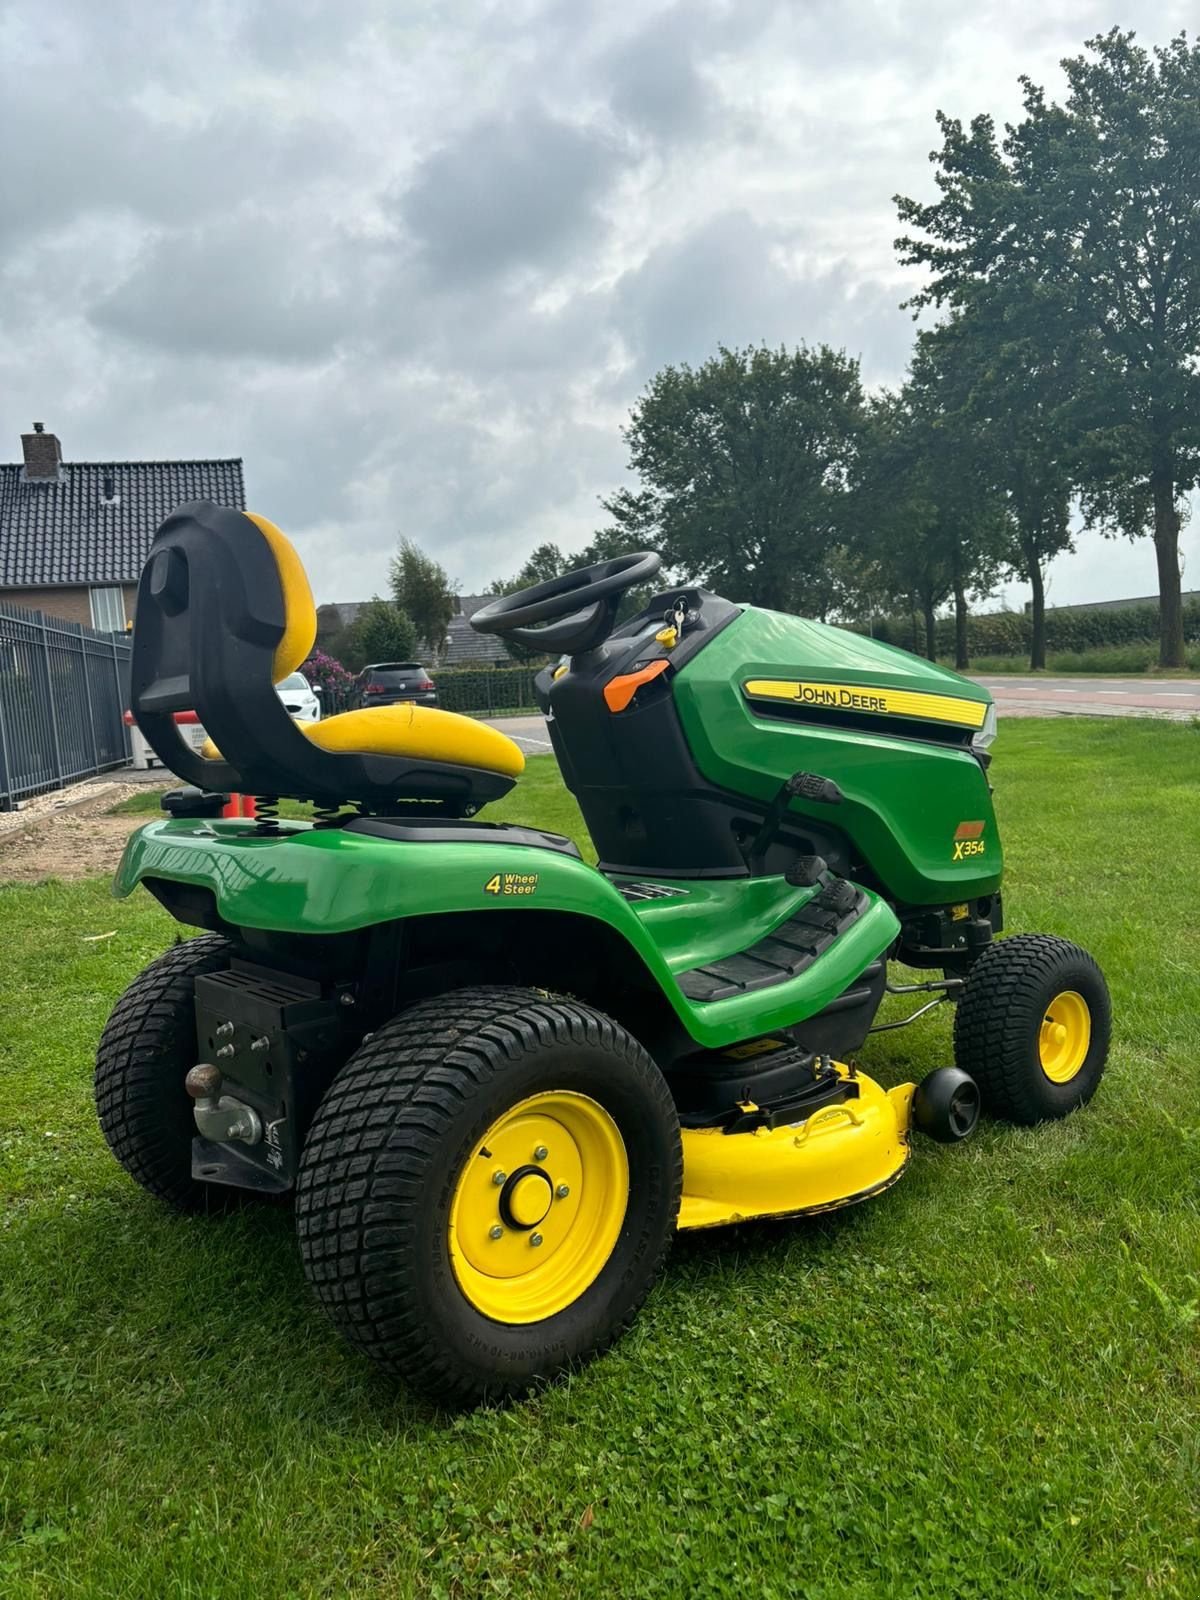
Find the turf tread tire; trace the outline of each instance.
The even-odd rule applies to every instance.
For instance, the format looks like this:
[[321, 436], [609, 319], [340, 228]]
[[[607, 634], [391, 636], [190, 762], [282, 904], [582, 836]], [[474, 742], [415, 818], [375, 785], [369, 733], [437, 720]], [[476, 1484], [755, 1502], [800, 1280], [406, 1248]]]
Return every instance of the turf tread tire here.
[[[987, 948], [972, 969], [955, 1013], [954, 1046], [956, 1064], [977, 1080], [985, 1109], [992, 1115], [1017, 1124], [1032, 1125], [1064, 1116], [1092, 1098], [1104, 1071], [1111, 1034], [1111, 1003], [1103, 974], [1094, 959], [1075, 943], [1053, 935], [1023, 934], [1003, 939]], [[1040, 1069], [1036, 1039], [1041, 1017], [1054, 994], [1069, 989], [1082, 992], [1091, 1012], [1091, 1045], [1078, 1075], [1065, 1085], [1051, 1082]]]
[[[349, 1342], [436, 1403], [457, 1406], [511, 1398], [538, 1381], [601, 1353], [625, 1331], [646, 1297], [671, 1244], [682, 1184], [682, 1151], [674, 1102], [658, 1068], [637, 1041], [606, 1016], [584, 1005], [532, 989], [492, 986], [450, 992], [419, 1003], [376, 1032], [344, 1065], [318, 1109], [302, 1157], [296, 1196], [297, 1228], [304, 1271], [319, 1301]], [[452, 1183], [465, 1153], [494, 1115], [495, 1099], [542, 1053], [565, 1047], [605, 1056], [640, 1099], [640, 1110], [662, 1146], [662, 1168], [624, 1276], [595, 1326], [578, 1326], [590, 1289], [570, 1308], [545, 1322], [511, 1330], [478, 1315], [460, 1295], [463, 1337], [457, 1338], [459, 1313], [436, 1314], [454, 1299], [429, 1289], [431, 1252], [422, 1225], [422, 1198]], [[534, 1351], [538, 1333], [567, 1320], [567, 1329]], [[623, 1237], [593, 1288], [599, 1287], [625, 1247]]]
[[191, 1175], [191, 1143], [195, 1130], [183, 1078], [196, 1060], [194, 987], [195, 977], [227, 968], [235, 947], [220, 935], [206, 934], [181, 942], [149, 964], [127, 988], [110, 1014], [97, 1049], [94, 1088], [99, 1125], [115, 1157], [140, 1186], [170, 1205], [186, 1211], [226, 1209], [241, 1202], [240, 1191], [199, 1182]]

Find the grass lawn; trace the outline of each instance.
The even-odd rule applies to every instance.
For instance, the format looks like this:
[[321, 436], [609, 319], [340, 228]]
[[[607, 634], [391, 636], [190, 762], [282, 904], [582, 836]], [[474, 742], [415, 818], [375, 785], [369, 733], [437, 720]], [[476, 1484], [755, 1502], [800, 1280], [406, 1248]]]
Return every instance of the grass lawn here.
[[[175, 1217], [137, 1190], [110, 1158], [94, 1123], [89, 1082], [94, 1043], [116, 995], [176, 931], [147, 894], [118, 904], [101, 881], [0, 889], [0, 922], [7, 934], [0, 1003], [0, 1595], [175, 1600], [254, 1596], [802, 1596], [806, 1599], [1200, 1596], [1200, 823], [1200, 731], [1178, 724], [1058, 719], [1004, 724], [992, 772], [1007, 851], [1009, 929], [1064, 933], [1091, 947], [1112, 983], [1117, 1034], [1109, 1073], [1092, 1108], [1040, 1131], [989, 1126], [963, 1148], [919, 1147], [904, 1183], [868, 1205], [822, 1220], [720, 1231], [682, 1241], [631, 1334], [601, 1363], [512, 1409], [446, 1418], [420, 1405], [343, 1346], [308, 1297], [285, 1208], [264, 1208], [219, 1221]], [[948, 1007], [864, 1051], [863, 1062], [890, 1084], [949, 1059]], [[578, 822], [548, 760], [537, 760], [514, 798], [488, 812], [571, 830]]]

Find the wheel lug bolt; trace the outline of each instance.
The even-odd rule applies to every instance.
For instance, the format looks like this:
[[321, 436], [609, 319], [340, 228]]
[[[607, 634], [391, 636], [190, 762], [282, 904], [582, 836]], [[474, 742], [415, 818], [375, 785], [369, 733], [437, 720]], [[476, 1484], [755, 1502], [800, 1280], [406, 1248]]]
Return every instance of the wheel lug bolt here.
[[568, 1197], [570, 1192], [568, 1184], [559, 1184], [556, 1190], [557, 1198], [564, 1199]]
[[506, 1181], [507, 1175], [503, 1170], [497, 1169], [492, 1176], [492, 1183], [496, 1186], [502, 1186]]
[[543, 1145], [539, 1145], [534, 1152], [534, 1160], [538, 1162], [544, 1161], [548, 1155], [548, 1151], [547, 1147]]
[[497, 1224], [492, 1226], [489, 1232], [489, 1237], [493, 1240], [498, 1240], [503, 1237], [504, 1230], [501, 1225]]
[[539, 1233], [535, 1232], [530, 1235], [530, 1243], [531, 1247], [539, 1247], [543, 1242], [543, 1236]]

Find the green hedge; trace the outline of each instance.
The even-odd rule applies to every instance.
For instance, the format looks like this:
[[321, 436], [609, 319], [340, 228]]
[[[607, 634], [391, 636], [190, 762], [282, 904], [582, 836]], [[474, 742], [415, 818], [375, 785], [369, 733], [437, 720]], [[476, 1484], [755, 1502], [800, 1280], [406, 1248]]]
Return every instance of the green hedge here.
[[440, 706], [445, 709], [475, 716], [492, 716], [504, 714], [535, 713], [538, 709], [533, 686], [538, 667], [515, 665], [510, 667], [471, 669], [442, 668], [433, 670]]
[[[1046, 644], [1048, 652], [1075, 652], [1126, 645], [1155, 643], [1158, 639], [1159, 613], [1156, 603], [1109, 609], [1055, 609], [1046, 613]], [[1016, 656], [1029, 654], [1032, 640], [1032, 623], [1028, 613], [1012, 611], [972, 614], [968, 620], [968, 643], [970, 656]], [[875, 639], [907, 649], [913, 649], [914, 634], [912, 617], [903, 615], [875, 619], [872, 629], [858, 624], [852, 630], [861, 633], [872, 632]], [[954, 617], [938, 618], [936, 634], [938, 656], [954, 654]], [[1200, 604], [1192, 602], [1184, 607], [1185, 641], [1200, 644]], [[923, 622], [918, 618], [916, 635], [919, 649], [924, 643]]]

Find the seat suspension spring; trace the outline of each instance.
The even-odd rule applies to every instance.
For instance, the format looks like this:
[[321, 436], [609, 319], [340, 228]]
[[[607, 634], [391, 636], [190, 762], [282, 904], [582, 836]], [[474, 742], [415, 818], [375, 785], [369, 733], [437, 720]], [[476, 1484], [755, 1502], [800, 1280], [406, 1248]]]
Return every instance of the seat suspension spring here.
[[255, 831], [260, 835], [275, 835], [279, 833], [278, 818], [279, 800], [277, 796], [255, 796], [256, 811], [258, 819], [258, 825]]

